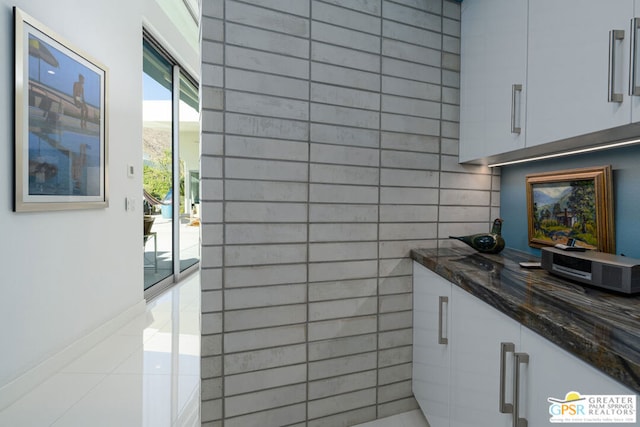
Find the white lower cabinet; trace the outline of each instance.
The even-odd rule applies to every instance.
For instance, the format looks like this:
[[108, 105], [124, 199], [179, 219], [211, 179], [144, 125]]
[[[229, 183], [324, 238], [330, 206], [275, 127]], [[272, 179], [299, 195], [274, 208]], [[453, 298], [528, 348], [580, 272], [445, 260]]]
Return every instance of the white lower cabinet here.
[[413, 315], [413, 365], [412, 386], [415, 397], [422, 411], [429, 421], [431, 427], [449, 426], [450, 408], [450, 346], [446, 344], [448, 324], [450, 318], [449, 301], [453, 284], [419, 264], [414, 262], [413, 275], [414, 308]]
[[431, 427], [451, 426], [458, 427], [482, 427], [535, 426], [550, 425], [548, 397], [562, 399], [572, 390], [587, 395], [602, 394], [635, 395], [634, 391], [621, 384], [455, 285], [418, 263], [414, 262], [414, 289], [413, 392]]
[[[522, 327], [520, 351], [529, 355], [529, 364], [521, 366], [522, 384], [521, 398], [519, 403], [521, 416], [527, 419], [530, 426], [550, 425], [549, 420], [550, 398], [563, 400], [568, 392], [574, 391], [582, 395], [635, 395], [635, 392], [557, 346], [526, 327]], [[603, 423], [580, 423], [580, 427], [602, 427]]]
[[518, 347], [520, 336], [520, 328], [519, 324], [456, 286], [453, 285], [451, 303], [451, 335], [450, 339], [451, 355], [451, 398], [450, 425], [462, 427], [478, 427], [480, 419], [483, 426], [500, 427], [507, 427], [512, 425], [512, 414], [500, 412], [499, 404], [501, 387], [505, 395], [502, 399], [508, 404], [512, 403], [512, 367], [513, 351], [507, 352], [501, 368], [501, 343], [510, 343], [513, 349]]

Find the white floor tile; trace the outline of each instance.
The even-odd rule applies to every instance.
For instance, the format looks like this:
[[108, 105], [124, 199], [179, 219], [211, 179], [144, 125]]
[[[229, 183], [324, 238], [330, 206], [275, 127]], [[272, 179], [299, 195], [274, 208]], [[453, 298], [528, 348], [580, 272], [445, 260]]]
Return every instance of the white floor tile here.
[[131, 335], [138, 336], [141, 330], [145, 330], [145, 328], [149, 328], [154, 322], [154, 317], [148, 307], [145, 313], [141, 314], [135, 318], [130, 322], [118, 330], [114, 335]]
[[0, 426], [25, 427], [39, 427], [51, 425], [71, 407], [98, 385], [107, 376], [102, 374], [84, 374], [60, 373], [53, 376], [12, 405], [0, 413]]
[[390, 417], [384, 418], [354, 426], [355, 427], [429, 427], [428, 423], [424, 416], [420, 410], [415, 410], [404, 413], [395, 415]]
[[142, 330], [137, 336], [133, 335], [113, 335], [103, 341], [83, 355], [62, 369], [62, 372], [71, 373], [100, 373], [107, 374], [112, 372], [119, 365], [138, 349], [142, 348]]
[[199, 375], [200, 369], [200, 359], [198, 355], [180, 354], [175, 354], [171, 352], [150, 351], [148, 350], [143, 351], [139, 350], [122, 363], [113, 373], [118, 374], [162, 375]]
[[53, 427], [83, 427], [87, 426], [122, 427], [169, 427], [178, 419], [192, 399], [199, 399], [199, 376], [173, 375], [115, 375], [110, 375], [54, 423]]
[[[58, 427], [165, 427], [199, 427], [200, 381], [200, 276], [196, 274], [148, 304], [146, 314], [138, 317], [69, 365], [18, 401], [0, 413], [0, 426], [23, 427], [53, 426]], [[362, 424], [358, 427], [429, 427], [419, 409], [399, 415]]]
[[[52, 426], [59, 427], [105, 426], [138, 427], [142, 425], [145, 400], [144, 391], [144, 384], [153, 384], [153, 376], [150, 380], [140, 375], [110, 375], [101, 382], [54, 423]], [[158, 427], [165, 425], [170, 426], [170, 421], [164, 424], [158, 424]]]
[[200, 290], [199, 275], [195, 274], [149, 303], [145, 314], [138, 317], [64, 368], [11, 406], [0, 412], [0, 426], [23, 427], [37, 426], [76, 427], [96, 426], [115, 427], [161, 427], [166, 426], [199, 427], [200, 373]]

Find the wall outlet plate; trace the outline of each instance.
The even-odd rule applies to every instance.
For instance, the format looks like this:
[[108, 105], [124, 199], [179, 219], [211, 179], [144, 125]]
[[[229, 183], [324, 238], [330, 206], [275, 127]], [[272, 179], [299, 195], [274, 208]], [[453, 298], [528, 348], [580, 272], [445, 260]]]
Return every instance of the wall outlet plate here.
[[135, 211], [135, 207], [136, 203], [134, 198], [125, 197], [125, 211], [127, 211], [131, 212]]

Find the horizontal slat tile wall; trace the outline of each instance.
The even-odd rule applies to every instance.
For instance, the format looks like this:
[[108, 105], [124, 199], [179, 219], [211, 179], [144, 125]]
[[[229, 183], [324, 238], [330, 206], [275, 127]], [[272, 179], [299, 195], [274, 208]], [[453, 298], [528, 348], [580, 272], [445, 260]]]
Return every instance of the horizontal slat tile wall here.
[[408, 255], [410, 248], [449, 244], [443, 233], [489, 226], [499, 178], [484, 169], [457, 165], [460, 5], [446, 0], [204, 0], [202, 6], [202, 245], [202, 423], [206, 426], [347, 426], [417, 408], [411, 389], [412, 319], [412, 268]]
[[224, 250], [224, 414], [225, 426], [276, 426], [293, 425], [306, 422], [307, 378], [307, 301], [309, 138], [309, 66], [310, 6], [305, 2], [264, 0], [251, 2], [225, 1], [226, 48], [225, 127], [225, 230], [226, 242]]
[[223, 286], [224, 212], [224, 157], [224, 121], [223, 117], [224, 103], [224, 59], [222, 55], [224, 51], [224, 13], [223, 0], [215, 0], [202, 2], [202, 35], [201, 48], [202, 52], [201, 93], [201, 241], [202, 246], [200, 271], [202, 292], [201, 305], [201, 415], [202, 425], [222, 427], [223, 387], [223, 297], [222, 290]]
[[376, 418], [377, 358], [377, 289], [378, 247], [379, 162], [381, 7], [380, 2], [324, 2], [312, 0], [311, 81], [310, 221], [309, 332], [309, 382], [308, 425], [314, 427], [351, 424]]
[[490, 231], [492, 220], [500, 216], [499, 195], [500, 181], [499, 168], [490, 170], [485, 167], [458, 164], [460, 61], [460, 5], [444, 0], [442, 22], [442, 102], [441, 157], [439, 195], [438, 232], [440, 247], [465, 246], [459, 242], [447, 238], [451, 235], [465, 235]]

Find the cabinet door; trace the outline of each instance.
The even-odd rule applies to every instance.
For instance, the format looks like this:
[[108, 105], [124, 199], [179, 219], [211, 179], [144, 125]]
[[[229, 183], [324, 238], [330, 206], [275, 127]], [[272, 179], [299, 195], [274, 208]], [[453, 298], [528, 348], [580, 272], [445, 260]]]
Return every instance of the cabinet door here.
[[[520, 339], [520, 324], [499, 312], [484, 302], [454, 286], [452, 290], [452, 299], [454, 303], [452, 309], [451, 344], [451, 425], [458, 427], [477, 427], [480, 420], [484, 426], [500, 427], [512, 425], [512, 413], [500, 413], [501, 359], [501, 343], [506, 342], [513, 344], [515, 351], [518, 351]], [[513, 352], [506, 354], [504, 374], [505, 400], [512, 404], [512, 394]]]
[[630, 35], [629, 44], [633, 47], [633, 37], [636, 37], [635, 51], [631, 48], [631, 53], [630, 60], [633, 61], [630, 71], [630, 76], [634, 75], [636, 91], [634, 92], [638, 95], [631, 96], [632, 112], [632, 123], [640, 122], [640, 30], [638, 27], [640, 24], [640, 0], [635, 0], [634, 5], [634, 12], [633, 17], [638, 19], [638, 21], [632, 21], [630, 28]]
[[[461, 6], [461, 60], [460, 161], [467, 161], [524, 147], [525, 141], [526, 96], [528, 92], [526, 84], [527, 34], [527, 0], [465, 0]], [[514, 125], [521, 128], [520, 133], [512, 132], [512, 113], [515, 114]], [[514, 95], [512, 91], [515, 84], [522, 85], [522, 90]]]
[[[431, 427], [449, 426], [450, 353], [448, 344], [443, 344], [439, 338], [445, 338], [448, 334], [450, 315], [449, 311], [451, 292], [451, 283], [414, 261], [414, 271], [413, 280], [414, 290], [413, 299], [414, 303], [413, 318], [413, 380], [412, 384], [414, 395]], [[448, 303], [440, 299], [444, 298], [449, 299]]]
[[[611, 394], [616, 395], [635, 395], [636, 393], [611, 378], [600, 371], [577, 358], [529, 329], [521, 327], [521, 351], [529, 355], [529, 365], [522, 365], [521, 370], [523, 377], [523, 394], [520, 405], [522, 415], [528, 419], [528, 425], [533, 426], [548, 425], [550, 417], [549, 411], [551, 403], [547, 401], [549, 397], [563, 400], [568, 392], [575, 391], [583, 395]], [[581, 423], [580, 426], [602, 426], [602, 424]]]
[[[627, 124], [631, 122], [631, 102], [628, 92], [630, 21], [633, 16], [634, 0], [599, 1], [571, 0], [536, 0], [529, 3], [528, 69], [527, 114], [527, 147]], [[622, 93], [622, 102], [608, 102], [609, 62], [609, 31], [614, 30], [624, 30], [624, 39], [613, 42], [615, 92]]]

